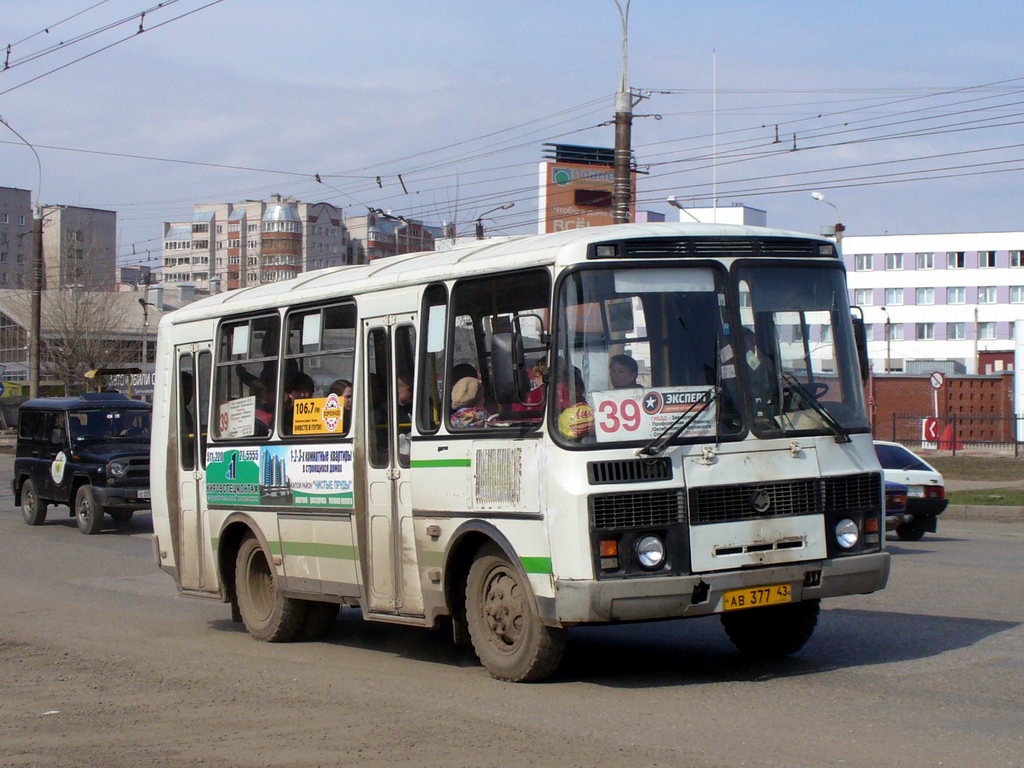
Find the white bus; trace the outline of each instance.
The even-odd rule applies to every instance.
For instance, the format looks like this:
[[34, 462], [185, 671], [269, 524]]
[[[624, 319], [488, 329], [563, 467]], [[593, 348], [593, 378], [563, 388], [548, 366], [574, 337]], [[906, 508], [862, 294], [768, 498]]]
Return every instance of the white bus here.
[[566, 629], [576, 625], [718, 615], [735, 646], [753, 655], [778, 656], [800, 650], [815, 628], [821, 597], [875, 592], [886, 584], [890, 564], [883, 537], [883, 487], [862, 398], [863, 327], [851, 318], [844, 269], [831, 240], [777, 230], [720, 225], [634, 224], [483, 241], [449, 251], [403, 255], [212, 296], [165, 316], [160, 323], [155, 403], [151, 465], [156, 558], [183, 594], [225, 601], [254, 637], [272, 642], [319, 635], [334, 625], [340, 605], [358, 606], [364, 619], [430, 627], [451, 623], [456, 641], [470, 641], [483, 665], [497, 678], [524, 682], [552, 674], [564, 650]]

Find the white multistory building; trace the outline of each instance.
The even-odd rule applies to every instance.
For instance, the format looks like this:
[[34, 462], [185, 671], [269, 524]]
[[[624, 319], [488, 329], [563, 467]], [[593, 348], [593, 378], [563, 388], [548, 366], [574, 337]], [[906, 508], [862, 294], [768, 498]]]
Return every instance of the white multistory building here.
[[842, 239], [843, 257], [847, 268], [851, 303], [862, 308], [868, 329], [869, 353], [875, 371], [922, 373], [937, 369], [950, 373], [995, 373], [1012, 365], [1014, 320], [1024, 320], [1024, 232], [981, 232], [975, 233], [853, 236]]
[[251, 200], [233, 203], [196, 204], [190, 221], [164, 222], [162, 280], [166, 288], [175, 288], [181, 304], [200, 296], [241, 287], [289, 279], [304, 271], [355, 263], [356, 254], [339, 208], [327, 203], [309, 203], [274, 195], [268, 200]]

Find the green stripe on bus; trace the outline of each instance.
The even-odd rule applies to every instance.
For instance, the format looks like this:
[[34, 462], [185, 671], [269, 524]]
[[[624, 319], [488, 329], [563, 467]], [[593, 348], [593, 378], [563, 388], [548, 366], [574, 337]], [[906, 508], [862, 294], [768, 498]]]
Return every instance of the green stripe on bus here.
[[466, 458], [464, 459], [442, 459], [420, 460], [411, 460], [411, 468], [430, 468], [453, 467], [471, 467], [471, 459]]
[[551, 558], [547, 557], [521, 557], [520, 561], [526, 574], [552, 574]]
[[341, 545], [311, 542], [282, 542], [284, 556], [306, 556], [335, 559], [352, 560], [358, 560], [358, 552], [357, 547], [350, 545]]

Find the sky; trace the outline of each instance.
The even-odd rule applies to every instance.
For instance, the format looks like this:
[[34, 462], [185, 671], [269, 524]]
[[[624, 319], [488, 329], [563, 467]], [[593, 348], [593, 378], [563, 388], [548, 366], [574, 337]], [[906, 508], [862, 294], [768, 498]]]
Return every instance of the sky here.
[[[260, 199], [272, 193], [334, 203], [356, 216], [375, 206], [434, 224], [452, 220], [467, 235], [480, 215], [492, 235], [537, 231], [537, 167], [546, 141], [612, 147], [614, 100], [621, 73], [621, 23], [614, 0], [518, 0], [514, 3], [452, 0], [319, 0], [170, 0], [157, 9], [158, 0], [0, 0], [0, 44], [8, 66], [0, 72], [0, 117], [38, 150], [42, 168], [41, 189], [35, 156], [10, 129], [0, 124], [0, 185], [32, 190], [33, 200], [117, 210], [120, 263], [140, 263], [159, 255], [163, 221], [190, 219], [192, 203]], [[679, 215], [664, 202], [668, 194], [697, 205], [744, 203], [766, 211], [769, 226], [816, 233], [841, 218], [849, 235], [1019, 230], [1024, 174], [1024, 64], [1019, 53], [1024, 3], [998, 0], [940, 5], [920, 1], [632, 0], [629, 21], [629, 84], [647, 97], [634, 107], [633, 147], [639, 169], [638, 208]], [[835, 209], [810, 197], [820, 190]]]

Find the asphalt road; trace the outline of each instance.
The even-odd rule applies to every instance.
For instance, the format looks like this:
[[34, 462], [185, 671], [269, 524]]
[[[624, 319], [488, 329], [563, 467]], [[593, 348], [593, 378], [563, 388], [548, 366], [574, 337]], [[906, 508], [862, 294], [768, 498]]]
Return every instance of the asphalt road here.
[[[172, 580], [153, 567], [147, 515], [138, 516], [129, 530], [84, 537], [58, 507], [42, 527], [25, 526], [5, 487], [0, 508], [0, 766], [75, 766], [202, 765], [279, 766], [584, 766], [607, 765], [680, 766], [1024, 766], [1024, 524], [949, 521], [919, 543], [895, 545], [891, 587], [878, 594], [826, 602], [817, 631], [804, 650], [791, 659], [762, 665], [746, 661], [734, 651], [715, 619], [574, 630], [560, 675], [544, 685], [499, 684], [442, 633], [362, 622], [357, 612], [347, 609], [327, 642], [274, 645], [255, 642], [231, 623], [226, 605], [176, 597]], [[0, 456], [0, 478], [7, 482], [10, 456]]]

